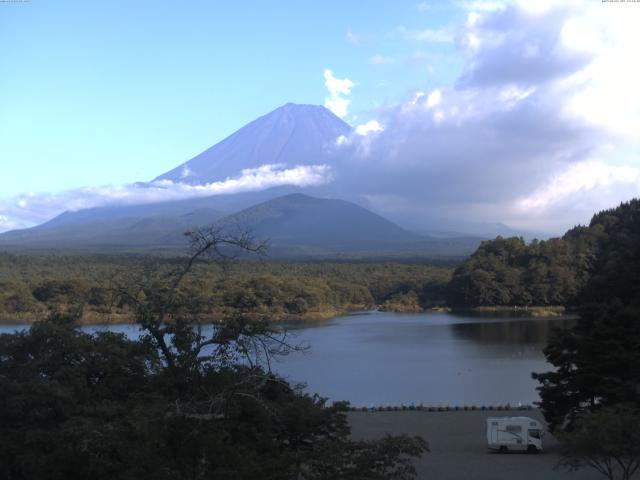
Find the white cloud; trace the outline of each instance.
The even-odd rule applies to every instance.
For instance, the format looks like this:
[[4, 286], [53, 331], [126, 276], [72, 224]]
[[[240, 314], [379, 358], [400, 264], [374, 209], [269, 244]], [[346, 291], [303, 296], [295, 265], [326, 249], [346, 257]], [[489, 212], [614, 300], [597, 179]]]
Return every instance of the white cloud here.
[[193, 175], [193, 173], [190, 168], [186, 165], [184, 165], [181, 174], [181, 178], [186, 178]]
[[357, 135], [366, 136], [372, 133], [377, 133], [383, 131], [383, 128], [377, 120], [371, 120], [366, 123], [356, 126], [355, 131]]
[[543, 212], [550, 207], [554, 207], [559, 203], [574, 196], [580, 192], [594, 192], [601, 196], [603, 192], [613, 186], [617, 189], [622, 188], [628, 191], [633, 195], [640, 195], [640, 168], [624, 165], [610, 165], [601, 160], [585, 160], [571, 165], [561, 172], [553, 176], [548, 183], [518, 201], [518, 206], [526, 212], [531, 213], [536, 211]]
[[0, 231], [4, 231], [16, 228], [16, 225], [15, 225], [10, 221], [8, 217], [4, 215], [0, 215]]
[[325, 100], [324, 106], [333, 112], [337, 117], [344, 118], [348, 113], [348, 107], [351, 101], [342, 97], [327, 97]]
[[565, 106], [565, 112], [587, 119], [591, 122], [611, 131], [627, 136], [636, 137], [640, 130], [640, 64], [632, 59], [638, 55], [632, 48], [640, 44], [640, 31], [637, 27], [640, 22], [640, 8], [627, 8], [632, 5], [622, 5], [622, 9], [606, 4], [599, 9], [589, 8], [581, 15], [570, 19], [564, 24], [561, 39], [565, 48], [590, 56], [594, 59], [584, 68], [566, 79], [562, 86], [568, 90], [572, 90], [570, 99]]
[[365, 44], [366, 43], [366, 39], [363, 35], [356, 33], [350, 28], [346, 32], [345, 36], [348, 42], [355, 46], [361, 46]]
[[426, 92], [418, 91], [414, 94], [414, 96], [412, 102], [414, 105], [421, 101], [422, 97], [424, 97], [425, 93]]
[[404, 220], [440, 216], [465, 221], [503, 221], [517, 226], [561, 232], [577, 223], [586, 222], [594, 212], [639, 195], [640, 147], [640, 66], [634, 62], [636, 45], [640, 44], [640, 9], [597, 3], [549, 2], [534, 8], [511, 2], [480, 9], [477, 3], [459, 32], [459, 44], [466, 59], [462, 74], [454, 85], [417, 93], [409, 101], [380, 109], [375, 115], [385, 126], [384, 131], [365, 137], [355, 136], [341, 146], [352, 170], [336, 177], [348, 190], [376, 200], [378, 209], [403, 221], [396, 205], [414, 206], [406, 211]]
[[429, 93], [427, 97], [427, 102], [426, 100], [427, 107], [432, 108], [440, 104], [442, 99], [442, 95], [440, 90], [436, 89]]
[[424, 63], [429, 57], [424, 51], [420, 50], [416, 50], [405, 56], [404, 63], [411, 66], [420, 65]]
[[409, 29], [403, 26], [399, 26], [396, 30], [400, 35], [407, 39], [419, 41], [439, 43], [449, 43], [454, 41], [454, 34], [452, 30], [448, 28], [439, 28], [433, 29], [429, 28], [420, 30]]
[[302, 187], [326, 184], [332, 180], [334, 174], [328, 165], [304, 165], [288, 168], [283, 165], [272, 164], [245, 170], [237, 177], [202, 185], [193, 185], [165, 180], [156, 181], [149, 184], [136, 184], [89, 187], [52, 194], [39, 194], [29, 193], [7, 201], [0, 201], [0, 230], [26, 227], [41, 223], [67, 210], [73, 211], [100, 206], [113, 205], [127, 205], [153, 203], [199, 197], [255, 191], [283, 185], [292, 185]]
[[468, 1], [459, 1], [455, 2], [458, 6], [466, 10], [472, 11], [487, 12], [502, 10], [506, 7], [507, 2], [503, 1], [483, 0], [472, 0]]
[[[349, 159], [351, 161], [369, 156], [369, 150], [374, 138], [379, 134], [384, 131], [384, 127], [376, 120], [371, 120], [363, 124], [357, 125], [348, 136], [340, 135], [335, 142], [335, 147], [340, 151], [344, 152], [344, 149], [354, 149], [354, 153], [353, 157]], [[338, 175], [346, 173], [344, 169], [341, 169]], [[341, 162], [343, 167], [347, 166], [347, 162]]]
[[599, 160], [587, 160], [568, 166], [565, 170], [555, 174], [545, 183], [528, 195], [521, 197], [510, 211], [515, 224], [526, 219], [523, 223], [528, 226], [544, 228], [561, 232], [578, 223], [586, 224], [594, 213], [617, 205], [621, 202], [640, 196], [640, 168], [629, 165], [615, 165]]
[[575, 5], [580, 6], [579, 1], [564, 1], [566, 2], [555, 0], [537, 0], [533, 2], [525, 0], [517, 0], [518, 6], [529, 14], [534, 15], [541, 15], [546, 13], [553, 8], [563, 3], [568, 4], [572, 3]]
[[351, 90], [356, 84], [347, 78], [341, 79], [336, 78], [333, 73], [330, 69], [325, 69], [324, 74], [325, 84], [331, 96], [342, 95], [346, 95], [350, 94]]
[[386, 56], [379, 55], [375, 55], [371, 57], [370, 56], [369, 62], [374, 65], [386, 65], [391, 64], [395, 62], [395, 58]]
[[325, 69], [324, 73], [325, 85], [328, 90], [329, 94], [325, 99], [324, 106], [330, 110], [336, 115], [341, 118], [344, 118], [348, 113], [348, 107], [351, 101], [344, 97], [351, 93], [351, 90], [356, 84], [348, 78], [340, 79], [336, 78], [330, 69]]

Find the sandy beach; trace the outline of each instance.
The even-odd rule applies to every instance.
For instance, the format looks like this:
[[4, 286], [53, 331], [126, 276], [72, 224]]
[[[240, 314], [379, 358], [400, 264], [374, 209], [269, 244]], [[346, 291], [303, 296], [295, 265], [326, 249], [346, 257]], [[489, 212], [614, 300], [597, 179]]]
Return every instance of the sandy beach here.
[[516, 453], [502, 454], [491, 453], [487, 450], [485, 436], [485, 418], [492, 416], [527, 416], [544, 421], [539, 410], [502, 412], [490, 411], [461, 411], [439, 412], [415, 411], [381, 412], [352, 412], [348, 414], [354, 438], [361, 439], [371, 439], [378, 438], [386, 434], [401, 434], [420, 435], [428, 441], [431, 451], [423, 456], [417, 463], [418, 479], [477, 480], [595, 480], [604, 478], [596, 470], [587, 469], [575, 472], [554, 469], [559, 458], [557, 441], [547, 433], [544, 439], [544, 452], [537, 454]]

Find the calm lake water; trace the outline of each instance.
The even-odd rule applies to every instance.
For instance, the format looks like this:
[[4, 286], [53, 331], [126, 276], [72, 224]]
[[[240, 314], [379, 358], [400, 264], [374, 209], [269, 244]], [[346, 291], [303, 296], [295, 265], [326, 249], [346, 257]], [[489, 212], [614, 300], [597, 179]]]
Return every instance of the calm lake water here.
[[[431, 405], [495, 404], [500, 403], [525, 404], [537, 401], [536, 382], [531, 379], [531, 372], [541, 372], [550, 369], [541, 351], [553, 326], [568, 326], [572, 320], [503, 316], [475, 316], [436, 312], [416, 314], [402, 314], [383, 312], [363, 312], [339, 317], [324, 322], [288, 324], [293, 343], [309, 344], [310, 350], [292, 354], [275, 361], [272, 367], [293, 382], [306, 382], [309, 393], [316, 393], [334, 400], [348, 400], [359, 406], [420, 403]], [[137, 326], [117, 325], [107, 327], [136, 337]], [[15, 331], [15, 326], [0, 326], [0, 332]], [[93, 330], [106, 327], [88, 327]]]
[[530, 403], [539, 399], [531, 373], [549, 370], [542, 351], [553, 326], [568, 326], [572, 320], [512, 317], [465, 316], [446, 313], [399, 314], [384, 312], [368, 312], [339, 317], [322, 324], [291, 325], [298, 341], [308, 343], [311, 348], [307, 354], [293, 354], [276, 363], [275, 369], [293, 381], [306, 381], [308, 392], [317, 392], [332, 399], [346, 399], [356, 405], [405, 404], [415, 403], [452, 405], [502, 403]]

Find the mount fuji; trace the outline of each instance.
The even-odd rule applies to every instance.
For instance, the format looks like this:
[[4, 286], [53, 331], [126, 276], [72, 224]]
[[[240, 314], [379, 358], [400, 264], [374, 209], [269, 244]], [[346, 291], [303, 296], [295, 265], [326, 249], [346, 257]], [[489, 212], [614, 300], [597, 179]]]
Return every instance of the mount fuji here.
[[[480, 241], [477, 236], [447, 240], [413, 233], [368, 210], [366, 200], [358, 198], [338, 183], [301, 187], [283, 181], [277, 186], [265, 189], [135, 205], [111, 205], [65, 212], [47, 222], [32, 228], [0, 234], [0, 247], [16, 249], [67, 249], [99, 251], [161, 251], [183, 252], [185, 248], [183, 232], [190, 228], [214, 224], [233, 224], [246, 223], [256, 234], [270, 238], [276, 256], [360, 253], [391, 252], [416, 256], [464, 255], [470, 253]], [[353, 128], [324, 107], [289, 103], [251, 122], [207, 150], [140, 187], [171, 184], [198, 186], [239, 178], [246, 172], [270, 165], [283, 169], [323, 165], [335, 173], [341, 171], [340, 157], [336, 152], [336, 142], [342, 136], [347, 137], [353, 133]]]
[[157, 177], [154, 181], [167, 180], [195, 185], [221, 181], [239, 175], [242, 170], [258, 168], [264, 165], [281, 165], [288, 168], [305, 165], [329, 164], [332, 159], [331, 150], [339, 136], [348, 136], [353, 128], [323, 106], [293, 104], [289, 103], [251, 122], [220, 142], [179, 166]]

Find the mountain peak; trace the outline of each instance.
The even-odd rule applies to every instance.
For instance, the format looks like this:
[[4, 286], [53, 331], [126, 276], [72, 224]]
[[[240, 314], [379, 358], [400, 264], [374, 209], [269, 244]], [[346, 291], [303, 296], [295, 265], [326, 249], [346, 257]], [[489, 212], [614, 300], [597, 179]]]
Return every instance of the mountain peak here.
[[297, 114], [315, 114], [313, 113], [325, 114], [333, 116], [339, 119], [335, 114], [325, 107], [321, 105], [309, 104], [300, 104], [289, 102], [272, 111], [266, 115], [281, 111], [282, 112], [291, 112]]
[[316, 119], [316, 121], [323, 118], [327, 120], [346, 125], [346, 123], [325, 107], [321, 105], [307, 104], [298, 104], [289, 102], [279, 107], [259, 118], [262, 119], [272, 116], [289, 116], [297, 121], [305, 121], [305, 119]]
[[277, 108], [276, 110], [286, 109], [295, 110], [328, 110], [324, 106], [311, 104], [300, 104], [289, 102]]
[[327, 164], [327, 146], [333, 145], [339, 136], [349, 134], [352, 129], [349, 125], [323, 106], [317, 105], [287, 103], [251, 122], [217, 144], [174, 169], [155, 179], [194, 184], [202, 184], [220, 181], [239, 175], [243, 169], [255, 168], [268, 164], [280, 164], [290, 168], [299, 165]]
[[268, 238], [276, 249], [288, 246], [303, 246], [315, 250], [339, 252], [402, 248], [406, 248], [426, 239], [416, 234], [407, 231], [386, 219], [360, 206], [344, 200], [325, 198], [319, 198], [299, 193], [293, 193], [268, 200], [245, 209], [220, 220], [216, 225], [233, 227], [240, 226], [249, 229], [256, 238]]

